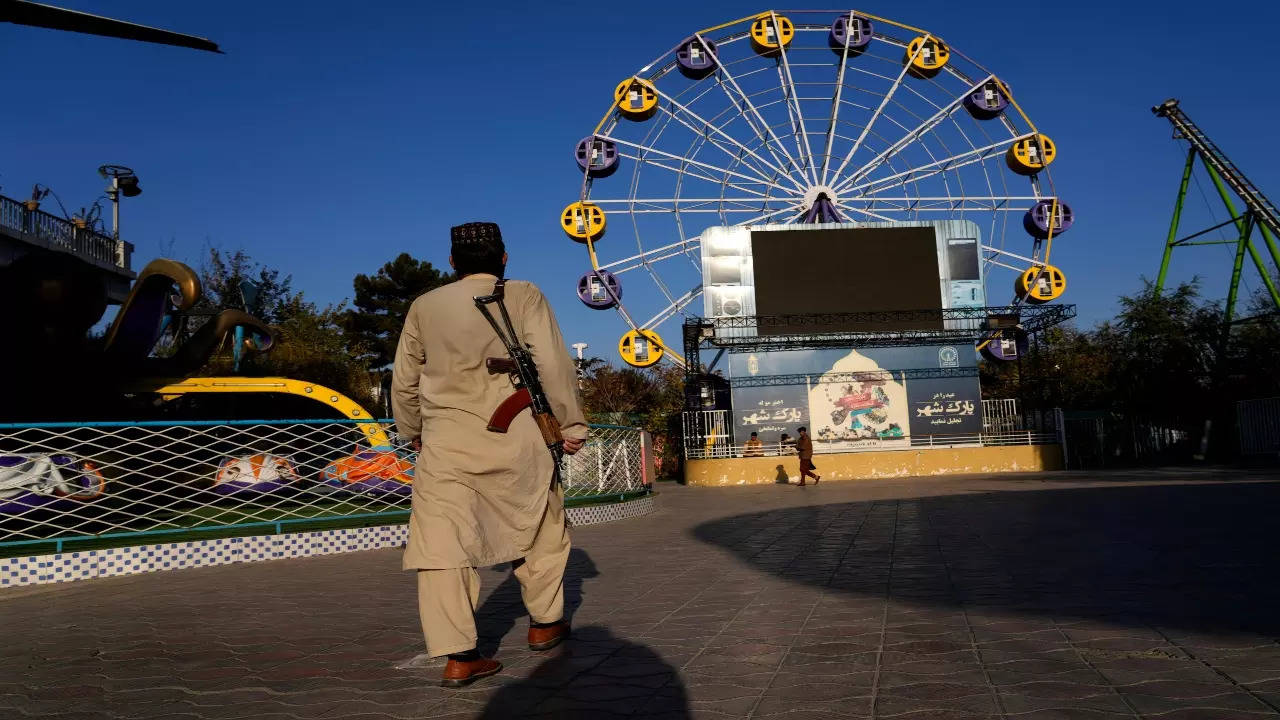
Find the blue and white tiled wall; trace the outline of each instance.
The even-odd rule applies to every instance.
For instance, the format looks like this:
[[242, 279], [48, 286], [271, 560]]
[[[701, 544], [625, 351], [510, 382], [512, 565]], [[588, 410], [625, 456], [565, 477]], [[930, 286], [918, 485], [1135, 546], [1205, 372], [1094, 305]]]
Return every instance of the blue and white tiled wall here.
[[[408, 538], [408, 525], [387, 526], [215, 539], [70, 552], [48, 555], [0, 558], [0, 587], [55, 583], [159, 571], [331, 554], [403, 546]], [[645, 515], [654, 509], [654, 497], [650, 495], [630, 502], [571, 508], [567, 512], [570, 523], [579, 526]]]

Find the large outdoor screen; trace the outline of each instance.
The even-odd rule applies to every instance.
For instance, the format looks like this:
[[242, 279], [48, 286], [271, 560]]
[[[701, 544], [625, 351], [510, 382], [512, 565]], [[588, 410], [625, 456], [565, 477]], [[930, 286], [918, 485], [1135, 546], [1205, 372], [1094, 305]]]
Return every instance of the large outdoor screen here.
[[[937, 244], [933, 227], [893, 227], [807, 230], [751, 231], [751, 249], [754, 265], [756, 315], [761, 316], [810, 315], [872, 311], [935, 310], [942, 307]], [[761, 320], [758, 326], [759, 335], [804, 334], [815, 332], [841, 332], [942, 329], [941, 317], [908, 319], [886, 316], [797, 325]]]

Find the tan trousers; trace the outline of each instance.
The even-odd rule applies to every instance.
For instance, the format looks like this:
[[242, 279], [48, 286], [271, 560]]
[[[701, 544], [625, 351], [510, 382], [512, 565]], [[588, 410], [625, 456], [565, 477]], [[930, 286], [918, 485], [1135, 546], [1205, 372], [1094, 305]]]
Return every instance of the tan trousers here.
[[[418, 570], [419, 613], [429, 656], [435, 657], [469, 650], [477, 646], [477, 634], [474, 615], [479, 598], [480, 578], [474, 567]], [[513, 572], [519, 583], [524, 604], [533, 621], [541, 623], [554, 622], [562, 619], [564, 610], [563, 576], [570, 548], [563, 507], [556, 495], [552, 495], [538, 532], [522, 563], [518, 561]]]

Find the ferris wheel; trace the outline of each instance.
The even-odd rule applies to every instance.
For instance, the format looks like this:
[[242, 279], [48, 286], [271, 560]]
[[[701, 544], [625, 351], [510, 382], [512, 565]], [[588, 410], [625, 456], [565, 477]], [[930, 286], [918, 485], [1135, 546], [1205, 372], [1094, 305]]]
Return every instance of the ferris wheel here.
[[1049, 263], [1053, 239], [1073, 225], [1072, 209], [1058, 198], [1047, 170], [1059, 151], [1022, 110], [1008, 84], [932, 32], [857, 11], [776, 11], [761, 13], [694, 32], [612, 88], [605, 117], [573, 149], [582, 180], [579, 198], [560, 212], [565, 234], [585, 247], [591, 268], [578, 279], [578, 297], [590, 308], [616, 311], [627, 326], [618, 347], [625, 362], [642, 368], [665, 358], [683, 365], [683, 358], [658, 332], [663, 324], [685, 313], [703, 291], [701, 236], [710, 227], [837, 223], [846, 226], [965, 219], [980, 228], [980, 258], [989, 293], [1007, 293], [1007, 284], [992, 285], [996, 269], [1013, 270], [1013, 305], [1045, 303], [1060, 298], [1067, 284], [1062, 271]]

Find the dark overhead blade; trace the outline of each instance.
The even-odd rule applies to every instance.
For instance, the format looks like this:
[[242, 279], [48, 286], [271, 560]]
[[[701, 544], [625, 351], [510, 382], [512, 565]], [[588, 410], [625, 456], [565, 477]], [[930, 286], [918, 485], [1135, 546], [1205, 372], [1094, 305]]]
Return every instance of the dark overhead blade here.
[[23, 0], [0, 0], [0, 21], [24, 25], [184, 47], [218, 53], [222, 52], [215, 43], [207, 39], [94, 15]]

